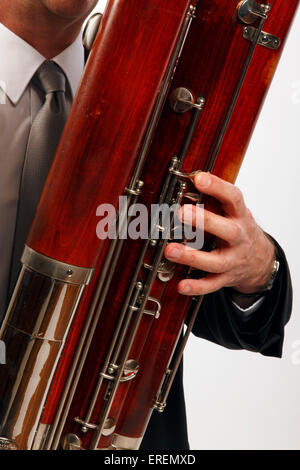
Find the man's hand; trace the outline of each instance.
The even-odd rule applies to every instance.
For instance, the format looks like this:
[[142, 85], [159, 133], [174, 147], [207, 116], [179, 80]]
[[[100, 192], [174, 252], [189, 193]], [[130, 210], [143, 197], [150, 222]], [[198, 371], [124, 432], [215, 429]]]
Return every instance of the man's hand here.
[[[187, 279], [181, 281], [178, 285], [178, 292], [187, 295], [204, 295], [218, 290], [224, 287], [233, 287], [241, 293], [254, 293], [259, 291], [268, 281], [271, 275], [275, 257], [275, 248], [273, 244], [256, 223], [252, 215], [244, 202], [243, 195], [237, 187], [209, 173], [199, 172], [194, 179], [194, 185], [202, 193], [212, 196], [221, 202], [223, 210], [223, 215], [216, 214], [204, 209], [204, 225], [205, 231], [218, 238], [217, 248], [210, 252], [199, 251], [176, 243], [169, 244], [165, 250], [166, 259], [204, 271], [208, 273], [206, 277], [198, 280]], [[199, 207], [191, 205], [186, 205], [181, 208], [179, 217], [186, 224], [195, 225], [197, 211], [203, 210]]]

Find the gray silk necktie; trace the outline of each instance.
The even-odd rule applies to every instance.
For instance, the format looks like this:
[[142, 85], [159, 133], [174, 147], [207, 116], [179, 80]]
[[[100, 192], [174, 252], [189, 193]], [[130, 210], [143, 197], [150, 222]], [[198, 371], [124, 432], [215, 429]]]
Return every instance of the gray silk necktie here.
[[45, 101], [34, 120], [30, 131], [24, 163], [21, 181], [19, 200], [10, 277], [9, 297], [12, 294], [21, 266], [20, 260], [23, 252], [26, 240], [41, 194], [46, 178], [49, 172], [54, 155], [67, 118], [68, 111], [65, 97], [66, 83], [65, 75], [58, 65], [51, 61], [45, 61], [38, 70], [31, 82], [45, 93]]

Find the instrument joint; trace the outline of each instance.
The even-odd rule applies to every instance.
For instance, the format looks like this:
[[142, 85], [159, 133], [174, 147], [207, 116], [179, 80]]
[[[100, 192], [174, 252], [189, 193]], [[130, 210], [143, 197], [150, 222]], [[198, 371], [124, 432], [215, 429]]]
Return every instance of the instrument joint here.
[[85, 285], [89, 284], [93, 276], [95, 270], [92, 268], [86, 268], [67, 264], [58, 260], [52, 259], [35, 251], [26, 245], [21, 260], [23, 265], [29, 269], [55, 280], [70, 284], [79, 285]]

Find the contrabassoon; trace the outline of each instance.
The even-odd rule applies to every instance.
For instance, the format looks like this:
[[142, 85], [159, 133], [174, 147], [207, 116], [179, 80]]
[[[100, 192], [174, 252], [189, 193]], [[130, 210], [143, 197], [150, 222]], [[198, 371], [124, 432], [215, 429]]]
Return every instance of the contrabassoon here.
[[[66, 126], [41, 198], [22, 258], [23, 267], [1, 331], [1, 339], [6, 343], [7, 365], [1, 367], [0, 391], [1, 399], [1, 449], [138, 449], [142, 440], [153, 409], [163, 412], [187, 340], [201, 305], [202, 297], [192, 298], [177, 294], [176, 285], [180, 279], [194, 275], [190, 269], [170, 263], [163, 256], [168, 237], [154, 237], [150, 231], [135, 240], [121, 236], [131, 219], [130, 210], [138, 202], [150, 211], [151, 205], [167, 205], [204, 201], [202, 196], [189, 188], [189, 181], [195, 171], [209, 171], [234, 184], [267, 91], [270, 85], [299, 0], [270, 0], [266, 3], [248, 0], [109, 0]], [[99, 227], [99, 207], [105, 204], [116, 209], [114, 219], [119, 224], [114, 237], [104, 236]], [[118, 204], [121, 195], [128, 215], [122, 219]], [[163, 222], [154, 225], [161, 235], [166, 229]], [[181, 334], [185, 320], [187, 324], [185, 335]]]

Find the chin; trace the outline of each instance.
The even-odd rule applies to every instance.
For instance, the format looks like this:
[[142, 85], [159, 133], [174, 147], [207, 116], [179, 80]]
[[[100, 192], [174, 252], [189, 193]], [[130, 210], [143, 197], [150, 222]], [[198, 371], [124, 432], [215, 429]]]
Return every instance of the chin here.
[[67, 18], [80, 18], [85, 16], [89, 14], [97, 4], [99, 0], [41, 0], [49, 11], [59, 16]]

